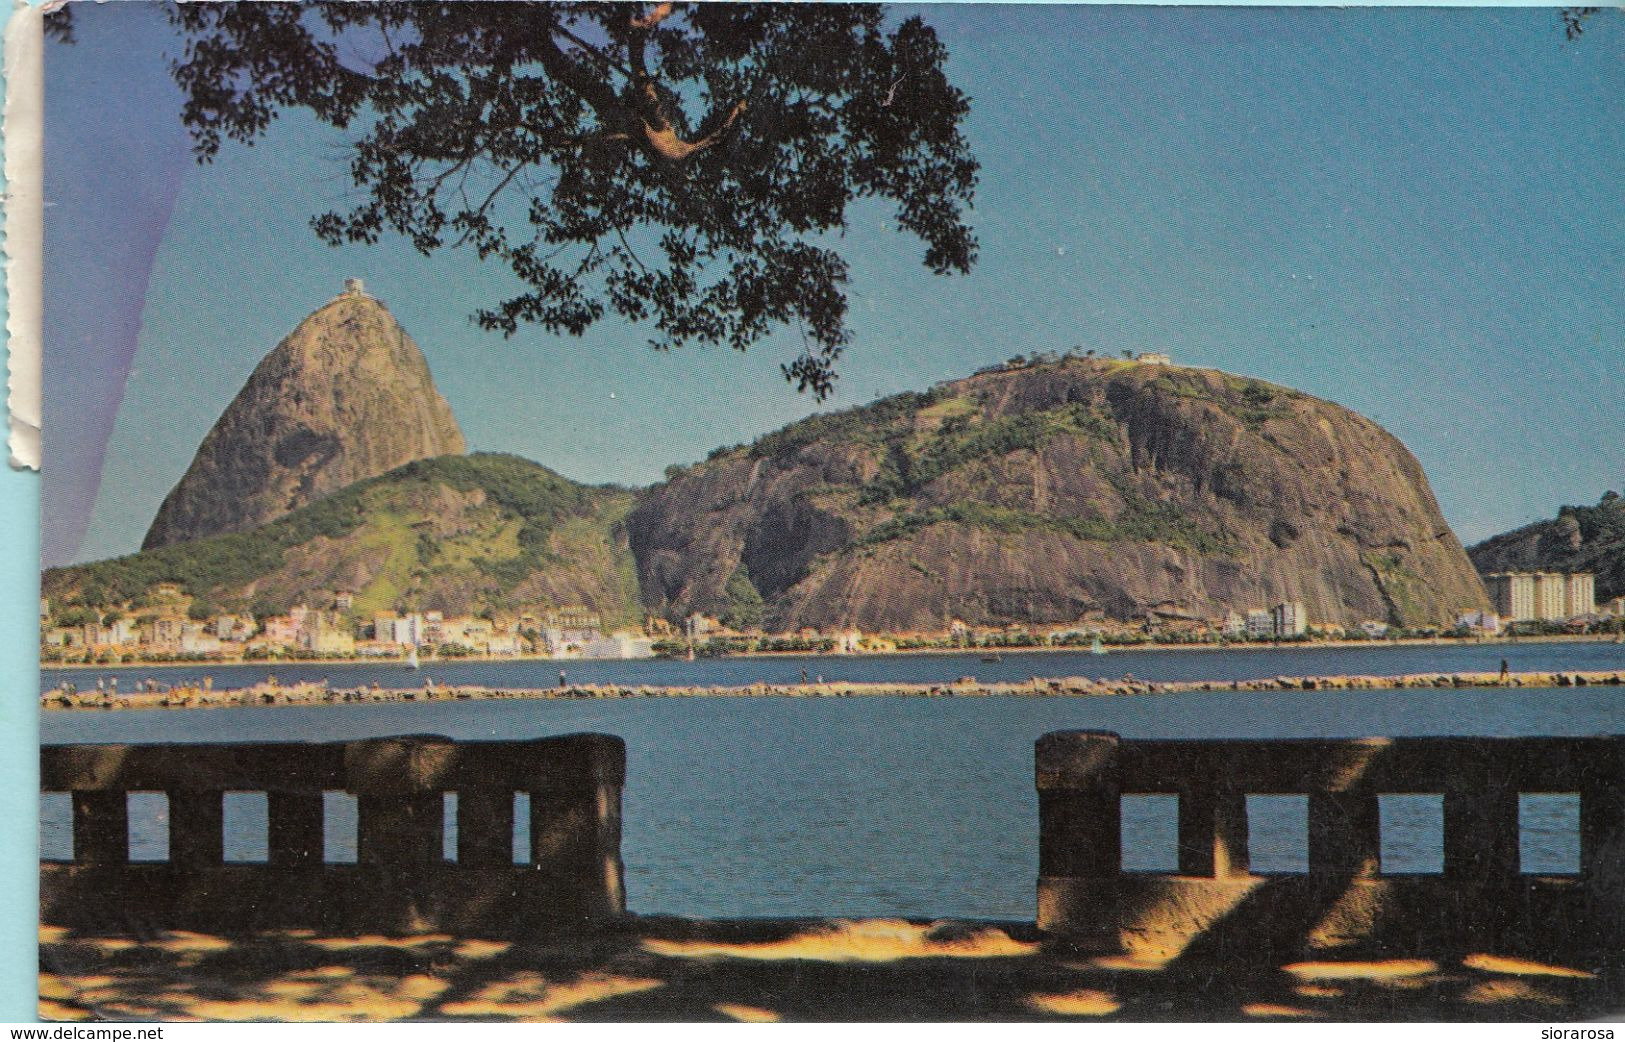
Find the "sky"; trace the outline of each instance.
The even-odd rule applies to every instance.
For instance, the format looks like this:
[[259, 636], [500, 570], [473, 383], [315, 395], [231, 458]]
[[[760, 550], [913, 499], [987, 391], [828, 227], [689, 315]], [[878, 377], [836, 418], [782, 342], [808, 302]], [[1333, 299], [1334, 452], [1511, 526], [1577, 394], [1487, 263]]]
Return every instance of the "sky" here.
[[852, 267], [849, 349], [836, 396], [822, 405], [789, 389], [777, 368], [801, 350], [794, 332], [774, 336], [743, 355], [722, 348], [651, 353], [646, 330], [608, 320], [580, 339], [529, 329], [506, 341], [468, 319], [511, 285], [496, 266], [463, 252], [421, 257], [399, 240], [335, 250], [316, 241], [308, 217], [348, 201], [343, 135], [289, 112], [253, 149], [230, 145], [207, 167], [192, 162], [167, 64], [180, 50], [157, 5], [78, 5], [75, 44], [47, 46], [46, 366], [42, 557], [48, 566], [133, 552], [199, 443], [260, 358], [351, 276], [363, 277], [421, 347], [473, 450], [516, 452], [581, 481], [635, 485], [808, 414], [950, 379], [1021, 352], [1167, 350], [1177, 359], [1294, 386], [1377, 419], [1419, 457], [1449, 523], [1468, 544], [1625, 486], [1625, 192], [1625, 14], [1602, 11], [1579, 40], [1566, 41], [1554, 9], [1261, 9], [966, 6], [897, 8], [926, 16], [949, 48], [949, 78], [972, 97], [966, 135], [983, 168], [972, 220], [982, 249], [970, 276], [934, 277], [882, 208], [856, 207], [841, 246]]

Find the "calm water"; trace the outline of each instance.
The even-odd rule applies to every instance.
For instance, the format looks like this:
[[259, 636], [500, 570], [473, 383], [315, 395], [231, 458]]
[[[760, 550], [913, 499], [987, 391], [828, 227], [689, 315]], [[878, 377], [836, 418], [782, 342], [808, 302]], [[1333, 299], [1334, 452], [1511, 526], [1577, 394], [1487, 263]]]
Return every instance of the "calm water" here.
[[89, 668], [42, 669], [42, 692], [67, 680], [82, 690], [94, 688], [98, 680], [116, 676], [127, 691], [137, 680], [154, 679], [165, 684], [195, 683], [210, 675], [217, 687], [246, 687], [272, 674], [285, 683], [328, 679], [336, 686], [418, 687], [428, 678], [438, 683], [518, 688], [556, 687], [561, 669], [571, 683], [678, 686], [735, 686], [758, 682], [787, 683], [820, 676], [831, 681], [949, 682], [967, 675], [986, 681], [1022, 681], [1038, 676], [1134, 677], [1151, 680], [1236, 679], [1339, 674], [1394, 675], [1435, 671], [1496, 671], [1504, 658], [1513, 670], [1576, 670], [1625, 668], [1625, 644], [1587, 643], [1454, 644], [1424, 647], [1379, 645], [1345, 648], [1280, 648], [1113, 652], [1101, 657], [1082, 652], [1007, 652], [1000, 663], [982, 662], [979, 654], [741, 658], [710, 660], [429, 662], [418, 672], [397, 664], [300, 664], [158, 667], [112, 670]]
[[[1220, 693], [1121, 699], [648, 699], [577, 702], [487, 702], [42, 714], [44, 742], [334, 740], [407, 733], [437, 733], [459, 738], [520, 738], [587, 730], [619, 734], [629, 746], [624, 845], [629, 903], [635, 911], [712, 916], [888, 915], [1031, 918], [1038, 829], [1032, 774], [1033, 741], [1048, 730], [1103, 727], [1130, 737], [1349, 737], [1376, 734], [1580, 735], [1625, 730], [1625, 688], [1533, 690]], [[1180, 668], [1180, 675], [1244, 675], [1417, 668], [1406, 652], [1387, 650], [1378, 665], [1354, 665], [1370, 653], [1310, 652], [1288, 665], [1288, 654], [1134, 655], [1131, 671], [1140, 677]], [[1436, 799], [1388, 797], [1383, 804], [1385, 854], [1392, 868], [1437, 871], [1440, 818]], [[1524, 797], [1523, 864], [1531, 871], [1572, 871], [1577, 857], [1573, 800], [1563, 797]], [[1252, 800], [1254, 863], [1261, 870], [1303, 870], [1303, 799], [1267, 796]], [[1126, 862], [1130, 868], [1169, 869], [1173, 853], [1172, 801], [1130, 802], [1125, 817]], [[230, 854], [245, 858], [263, 857], [263, 803], [239, 796], [229, 810]], [[161, 799], [136, 809], [136, 852], [162, 852]], [[46, 856], [62, 856], [67, 840], [65, 799], [47, 797], [43, 838]], [[1016, 676], [1046, 668], [1027, 656], [1007, 656], [1001, 667]], [[872, 669], [877, 660], [819, 661], [820, 668]], [[1471, 649], [1461, 649], [1437, 668], [1470, 668]], [[1533, 647], [1487, 651], [1492, 660], [1547, 651]], [[1621, 650], [1568, 646], [1565, 665], [1578, 666], [1581, 652]], [[704, 664], [714, 669], [786, 667], [781, 663]], [[335, 860], [354, 856], [343, 836], [328, 851]], [[908, 659], [910, 668], [941, 669], [941, 660]], [[335, 823], [354, 811], [338, 802]]]

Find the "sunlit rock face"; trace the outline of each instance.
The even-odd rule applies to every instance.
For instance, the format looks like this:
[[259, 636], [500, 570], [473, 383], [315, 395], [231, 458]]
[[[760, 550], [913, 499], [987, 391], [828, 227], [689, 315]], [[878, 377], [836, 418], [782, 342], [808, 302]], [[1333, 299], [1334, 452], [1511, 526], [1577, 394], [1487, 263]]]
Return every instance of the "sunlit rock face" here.
[[437, 390], [422, 352], [380, 301], [366, 294], [354, 279], [345, 293], [310, 315], [261, 362], [202, 443], [186, 473], [164, 501], [144, 541], [143, 550], [258, 527], [355, 482], [379, 475], [414, 460], [464, 452], [467, 445], [450, 408]]
[[1097, 612], [1124, 620], [1153, 609], [1209, 620], [1286, 601], [1300, 601], [1312, 622], [1351, 625], [1370, 618], [1410, 626], [1451, 623], [1458, 611], [1488, 607], [1482, 584], [1440, 513], [1419, 463], [1392, 434], [1348, 409], [1293, 390], [1208, 369], [1093, 358], [1074, 358], [992, 371], [842, 413], [817, 416], [688, 468], [644, 494], [628, 523], [646, 609], [675, 619], [693, 611], [724, 616], [755, 588], [768, 629], [856, 627], [873, 631], [943, 630], [957, 620], [973, 626], [1068, 623]]

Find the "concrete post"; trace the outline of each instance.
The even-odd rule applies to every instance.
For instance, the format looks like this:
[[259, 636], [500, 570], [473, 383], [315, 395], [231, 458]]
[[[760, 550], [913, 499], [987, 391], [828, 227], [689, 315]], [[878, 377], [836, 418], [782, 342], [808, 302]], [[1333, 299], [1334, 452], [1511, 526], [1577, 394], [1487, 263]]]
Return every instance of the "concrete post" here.
[[584, 916], [617, 915], [624, 911], [624, 886], [619, 851], [621, 827], [621, 786], [602, 783], [596, 786], [532, 790], [531, 797], [531, 867], [543, 881], [543, 889], [556, 900]]
[[444, 840], [443, 797], [441, 793], [403, 794], [377, 794], [363, 793], [358, 796], [358, 863], [392, 868], [409, 869], [443, 860]]
[[1180, 790], [1178, 815], [1179, 871], [1181, 875], [1219, 879], [1248, 876], [1250, 869], [1249, 838], [1245, 794], [1222, 786], [1222, 782], [1192, 783]]
[[268, 795], [268, 861], [272, 866], [289, 868], [321, 866], [324, 859], [324, 817], [321, 793], [269, 790]]
[[510, 868], [513, 863], [514, 794], [511, 790], [495, 788], [465, 788], [458, 791], [457, 814], [457, 859], [460, 866], [471, 868]]
[[414, 868], [442, 862], [444, 846], [444, 793], [455, 756], [455, 747], [449, 739], [434, 737], [412, 737], [351, 742], [344, 749], [347, 786], [358, 798], [358, 862], [408, 873]]
[[123, 790], [73, 791], [73, 842], [74, 860], [85, 863], [118, 864], [127, 863], [129, 850], [127, 796]]
[[1102, 951], [1121, 949], [1118, 881], [1121, 870], [1121, 793], [1118, 766], [1118, 735], [1102, 732], [1053, 732], [1038, 739], [1035, 754], [1040, 823], [1038, 899], [1038, 927], [1063, 936], [1075, 946]]
[[1380, 819], [1377, 795], [1365, 791], [1337, 792], [1310, 792], [1308, 799], [1308, 858], [1310, 874], [1323, 877], [1352, 878], [1370, 878], [1380, 874]]
[[1586, 885], [1600, 896], [1606, 894], [1615, 899], [1616, 907], [1625, 907], [1625, 740], [1615, 738], [1609, 741], [1587, 765], [1580, 792], [1580, 874]]
[[1479, 773], [1480, 786], [1473, 788], [1451, 785], [1443, 794], [1444, 875], [1466, 883], [1490, 883], [1510, 880], [1519, 873], [1519, 795], [1514, 788]]
[[1579, 787], [1580, 884], [1585, 895], [1585, 927], [1601, 940], [1604, 947], [1616, 951], [1625, 950], [1625, 739], [1617, 738], [1599, 740], [1583, 763]]
[[167, 792], [169, 807], [169, 842], [170, 862], [184, 868], [220, 866], [223, 862], [223, 791], [216, 789], [199, 790], [171, 789]]

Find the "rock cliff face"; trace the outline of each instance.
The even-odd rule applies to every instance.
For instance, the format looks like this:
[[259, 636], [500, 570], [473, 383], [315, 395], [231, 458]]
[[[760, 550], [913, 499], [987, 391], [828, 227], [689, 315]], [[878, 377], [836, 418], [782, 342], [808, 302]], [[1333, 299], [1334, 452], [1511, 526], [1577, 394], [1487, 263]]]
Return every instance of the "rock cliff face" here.
[[1487, 607], [1485, 591], [1458, 541], [1442, 518], [1419, 464], [1398, 440], [1372, 422], [1338, 406], [1287, 389], [1210, 370], [1110, 361], [1076, 360], [991, 373], [794, 424], [745, 448], [724, 451], [645, 492], [627, 522], [645, 607], [664, 615], [761, 613], [769, 630], [855, 625], [866, 630], [942, 629], [956, 619], [975, 625], [1070, 622], [1097, 611], [1121, 619], [1154, 609], [1211, 619], [1288, 600], [1303, 601], [1311, 621], [1349, 624], [1372, 618], [1407, 625], [1445, 624], [1459, 610]]
[[1609, 491], [1596, 506], [1563, 506], [1555, 519], [1540, 522], [1488, 539], [1466, 551], [1482, 574], [1504, 571], [1594, 572], [1597, 600], [1602, 601], [1625, 595], [1625, 498]]
[[353, 288], [309, 316], [263, 360], [205, 438], [185, 475], [164, 501], [144, 541], [143, 550], [260, 526], [355, 482], [382, 474], [410, 461], [465, 451], [465, 441], [448, 405], [436, 390], [423, 354], [379, 301]]

